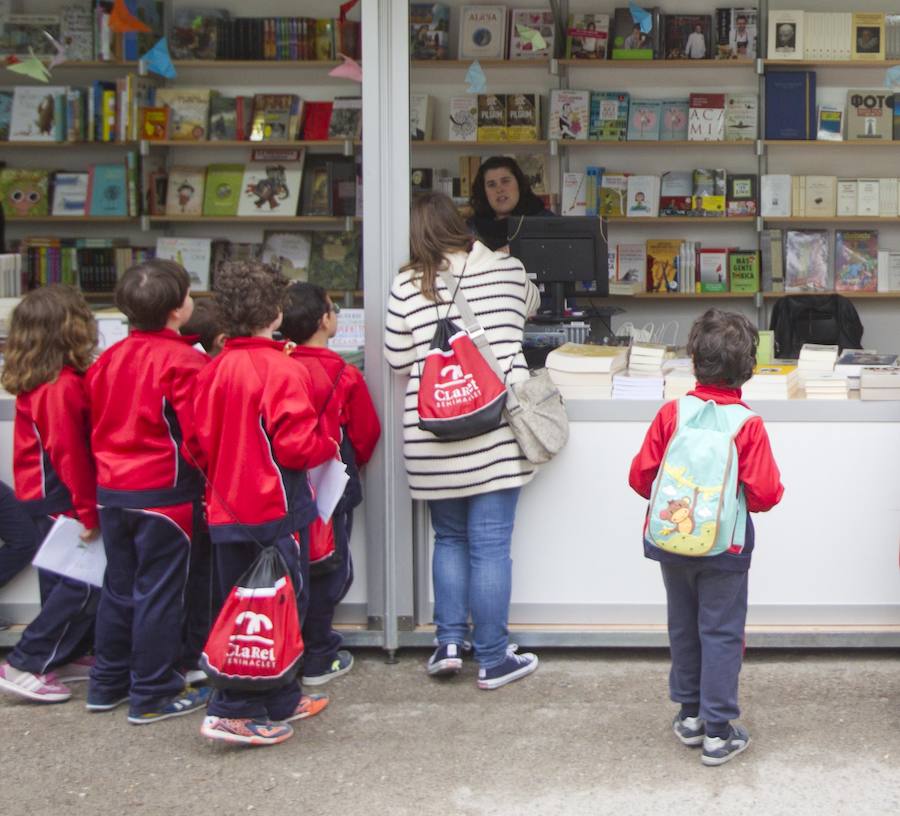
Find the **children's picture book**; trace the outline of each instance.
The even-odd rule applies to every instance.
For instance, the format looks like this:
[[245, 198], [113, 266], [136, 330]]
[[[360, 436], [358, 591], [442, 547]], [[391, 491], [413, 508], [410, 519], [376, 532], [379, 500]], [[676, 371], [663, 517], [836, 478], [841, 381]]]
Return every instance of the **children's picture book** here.
[[770, 10], [768, 18], [768, 45], [767, 58], [774, 60], [803, 60], [805, 55], [804, 50], [804, 12], [799, 10]]
[[199, 141], [207, 139], [210, 101], [210, 88], [164, 88], [156, 90], [156, 106], [168, 106], [170, 110], [170, 139], [177, 140]]
[[660, 137], [661, 100], [644, 100], [632, 98], [629, 105], [629, 111], [627, 141], [657, 141]]
[[589, 14], [569, 14], [566, 32], [566, 58], [573, 59], [590, 59], [603, 60], [607, 59], [609, 32], [609, 16], [605, 14], [587, 13]]
[[412, 3], [409, 7], [410, 47], [410, 58], [414, 60], [442, 60], [449, 58], [449, 28], [450, 16], [449, 7], [442, 3]]
[[712, 21], [710, 15], [690, 14], [663, 14], [663, 53], [665, 59], [704, 59], [713, 58], [711, 36]]
[[602, 175], [599, 200], [599, 215], [606, 217], [620, 217], [626, 215], [627, 193], [628, 186], [627, 182], [628, 174], [606, 172]]
[[[511, 10], [510, 25], [509, 59], [514, 60], [522, 60], [555, 57], [555, 44], [556, 40], [555, 23], [552, 11], [548, 8], [515, 9]], [[536, 31], [540, 34], [546, 44], [543, 48], [535, 48], [531, 37], [523, 38], [519, 32], [519, 26]]]
[[758, 196], [757, 185], [757, 175], [746, 173], [729, 173], [726, 180], [726, 216], [755, 216], [758, 212], [757, 200]]
[[174, 261], [183, 266], [190, 278], [190, 287], [192, 291], [209, 291], [210, 287], [211, 244], [212, 240], [207, 238], [158, 237], [156, 245], [156, 258]]
[[[297, 214], [303, 173], [303, 150], [299, 161], [254, 161], [245, 165], [238, 211], [238, 216], [265, 216], [277, 215], [292, 216]], [[328, 194], [328, 178], [326, 172], [325, 183], [325, 194]]]
[[323, 141], [328, 139], [329, 126], [333, 107], [333, 101], [314, 101], [305, 103], [304, 112], [303, 139], [313, 141]]
[[49, 212], [49, 171], [42, 170], [3, 168], [0, 172], [0, 201], [6, 218], [20, 218], [32, 216], [46, 216]]
[[291, 128], [291, 119], [298, 97], [292, 94], [256, 94], [253, 99], [253, 109], [249, 137], [250, 141], [286, 141], [294, 138]]
[[478, 116], [477, 137], [478, 141], [505, 141], [507, 137], [507, 121], [506, 98], [505, 94], [486, 94], [477, 96]]
[[149, 141], [158, 141], [168, 139], [169, 114], [169, 108], [165, 107], [144, 107], [140, 109], [141, 122], [140, 129], [141, 139]]
[[816, 137], [819, 140], [834, 141], [842, 141], [844, 137], [844, 109], [831, 105], [820, 104], [817, 109], [817, 124]]
[[586, 216], [587, 194], [586, 182], [588, 176], [584, 173], [574, 172], [563, 173], [562, 184], [562, 198], [560, 215], [565, 216]]
[[52, 181], [53, 199], [51, 212], [52, 216], [83, 216], [87, 214], [87, 198], [89, 174], [85, 172], [58, 172], [53, 175]]
[[629, 103], [630, 95], [626, 92], [604, 91], [592, 91], [590, 95], [590, 111], [589, 136], [590, 140], [611, 141], [625, 141], [627, 136]]
[[530, 185], [532, 192], [539, 196], [548, 195], [550, 191], [550, 178], [548, 164], [548, 156], [543, 153], [525, 153], [514, 156], [523, 174]]
[[888, 88], [874, 88], [870, 89], [847, 90], [847, 139], [863, 141], [893, 141], [893, 119], [892, 104], [893, 96]]
[[590, 91], [552, 89], [551, 93], [549, 127], [549, 140], [584, 140], [588, 139], [589, 122]]
[[166, 215], [189, 215], [198, 216], [203, 214], [204, 193], [206, 169], [202, 167], [174, 166], [169, 169], [166, 199]]
[[93, 216], [120, 217], [128, 216], [127, 171], [126, 163], [122, 162], [117, 164], [97, 164], [89, 166], [89, 176], [87, 197], [88, 203], [88, 215]]
[[660, 120], [660, 141], [688, 141], [689, 100], [685, 99], [665, 100], [661, 101]]
[[360, 246], [358, 231], [344, 232], [316, 231], [312, 233], [308, 275], [309, 281], [330, 290], [355, 290], [359, 288], [359, 266]]
[[202, 212], [203, 216], [212, 216], [227, 217], [237, 215], [239, 202], [241, 196], [244, 168], [243, 164], [214, 164], [207, 167], [203, 199]]
[[61, 140], [59, 131], [63, 125], [58, 121], [61, 111], [56, 103], [58, 97], [66, 98], [66, 87], [42, 85], [38, 87], [24, 86], [17, 86], [13, 92], [9, 133], [9, 141], [52, 142]]
[[639, 24], [634, 21], [630, 8], [622, 7], [614, 9], [611, 38], [612, 60], [652, 60], [660, 57], [660, 13], [657, 7], [643, 9], [651, 15], [652, 24], [650, 32], [644, 32]]
[[311, 239], [308, 233], [290, 231], [292, 232], [266, 232], [261, 259], [265, 263], [275, 266], [291, 281], [307, 281], [311, 247]]
[[759, 252], [755, 251], [732, 250], [728, 256], [730, 291], [737, 293], [754, 293], [760, 290], [760, 275]]
[[725, 100], [724, 131], [724, 138], [728, 141], [756, 141], [758, 133], [758, 96], [753, 93], [728, 93]]
[[432, 140], [433, 128], [434, 110], [433, 97], [427, 94], [411, 94], [409, 99], [410, 111], [410, 141], [428, 141]]
[[173, 19], [169, 34], [168, 41], [171, 58], [178, 60], [215, 60], [217, 55], [219, 22], [229, 19], [229, 12], [223, 9], [190, 7], [186, 8], [177, 7], [172, 9]]
[[641, 175], [630, 175], [627, 180], [627, 205], [626, 216], [631, 217], [657, 217], [659, 213], [660, 180], [659, 176]]
[[688, 141], [723, 141], [725, 136], [725, 94], [690, 93], [689, 102], [689, 116]]
[[785, 260], [785, 290], [789, 292], [815, 291], [824, 292], [833, 290], [832, 270], [830, 266], [828, 230], [787, 230], [785, 234], [784, 256]]
[[238, 139], [238, 99], [234, 97], [228, 97], [218, 93], [213, 93], [210, 100], [209, 125], [209, 133], [208, 138], [213, 141], [233, 141]]
[[477, 96], [473, 95], [451, 97], [449, 101], [449, 126], [448, 137], [450, 141], [476, 141], [477, 137], [478, 107]]
[[673, 293], [679, 291], [678, 260], [683, 242], [679, 239], [650, 239], [646, 241], [647, 261], [647, 291]]
[[742, 59], [751, 60], [756, 58], [758, 54], [758, 12], [756, 8], [748, 7], [737, 7], [733, 8], [716, 8], [716, 27], [717, 47], [715, 56], [719, 59]]
[[852, 13], [852, 35], [851, 58], [857, 60], [879, 61], [885, 59], [885, 13]]
[[873, 292], [877, 291], [878, 273], [878, 232], [874, 230], [835, 230], [835, 291], [858, 291]]
[[540, 94], [532, 93], [515, 93], [506, 95], [506, 136], [509, 141], [530, 141], [540, 139], [542, 134]]
[[692, 214], [693, 206], [693, 171], [669, 171], [663, 173], [660, 180], [660, 192], [659, 215], [664, 216], [684, 216]]
[[329, 139], [357, 140], [361, 138], [362, 130], [362, 97], [336, 97], [333, 105], [328, 134]]
[[459, 59], [503, 59], [506, 55], [508, 7], [504, 5], [466, 5], [460, 9]]

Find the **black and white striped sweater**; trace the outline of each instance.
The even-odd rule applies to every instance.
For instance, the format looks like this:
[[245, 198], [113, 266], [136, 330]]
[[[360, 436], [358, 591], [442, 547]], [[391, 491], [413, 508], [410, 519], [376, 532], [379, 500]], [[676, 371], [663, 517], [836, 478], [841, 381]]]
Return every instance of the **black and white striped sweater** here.
[[[466, 440], [444, 441], [418, 427], [417, 400], [421, 367], [432, 340], [437, 320], [447, 316], [458, 321], [461, 317], [439, 277], [436, 284], [444, 305], [436, 304], [423, 295], [410, 272], [400, 272], [392, 284], [385, 326], [385, 358], [395, 373], [408, 375], [403, 420], [406, 468], [412, 496], [416, 499], [442, 499], [462, 497], [525, 485], [533, 476], [536, 468], [523, 455], [510, 429], [505, 423], [490, 432]], [[528, 378], [528, 370], [521, 349], [525, 320], [539, 306], [539, 292], [526, 276], [520, 261], [505, 254], [492, 251], [476, 241], [467, 261], [465, 253], [447, 255], [448, 267], [456, 279], [462, 275], [461, 289], [481, 325], [502, 368], [509, 371], [507, 385]]]

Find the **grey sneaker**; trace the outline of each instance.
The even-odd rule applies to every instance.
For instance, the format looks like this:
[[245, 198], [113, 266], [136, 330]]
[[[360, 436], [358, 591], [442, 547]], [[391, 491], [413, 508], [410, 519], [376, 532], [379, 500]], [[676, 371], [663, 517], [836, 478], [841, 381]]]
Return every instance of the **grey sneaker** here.
[[351, 653], [346, 650], [339, 650], [335, 658], [327, 669], [319, 675], [302, 675], [302, 685], [316, 686], [324, 684], [335, 678], [343, 675], [350, 671], [354, 664], [354, 659]]
[[703, 748], [701, 758], [703, 764], [709, 766], [717, 766], [726, 763], [748, 748], [751, 741], [748, 731], [743, 726], [732, 725], [730, 737], [724, 739], [707, 735], [703, 737]]
[[704, 741], [705, 731], [705, 724], [704, 720], [698, 717], [688, 717], [681, 719], [677, 714], [673, 721], [673, 730], [677, 738], [686, 746], [695, 747], [702, 745]]

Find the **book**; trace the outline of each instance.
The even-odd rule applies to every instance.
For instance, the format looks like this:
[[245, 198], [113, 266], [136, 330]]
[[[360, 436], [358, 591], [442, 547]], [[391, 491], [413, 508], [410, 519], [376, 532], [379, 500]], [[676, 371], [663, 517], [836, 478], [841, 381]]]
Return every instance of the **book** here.
[[583, 91], [559, 89], [552, 89], [550, 97], [550, 108], [548, 134], [549, 140], [564, 140], [568, 139], [583, 140], [588, 139], [589, 123], [590, 91]]
[[725, 136], [725, 94], [711, 94], [691, 93], [689, 101], [688, 141], [722, 141]]
[[795, 71], [771, 70], [765, 74], [765, 140], [798, 140], [813, 139], [816, 132], [816, 75], [814, 71]]
[[791, 176], [782, 174], [767, 174], [762, 176], [761, 182], [760, 213], [763, 217], [791, 217]]
[[785, 253], [785, 291], [790, 292], [816, 291], [821, 292], [832, 291], [834, 287], [831, 267], [829, 261], [829, 243], [827, 230], [787, 230], [785, 237], [784, 249]]
[[202, 215], [224, 217], [237, 215], [245, 166], [241, 164], [214, 164], [207, 166], [202, 207]]
[[168, 38], [170, 54], [173, 59], [180, 60], [216, 60], [219, 43], [220, 32], [224, 33], [224, 26], [220, 25], [220, 21], [227, 20], [230, 16], [228, 11], [223, 9], [189, 7], [187, 8], [173, 8], [173, 19]]
[[447, 59], [449, 55], [449, 24], [450, 18], [449, 7], [442, 3], [412, 3], [409, 7], [410, 49], [410, 58], [414, 60], [440, 60]]
[[[553, 13], [549, 8], [514, 9], [510, 13], [509, 59], [514, 60], [549, 58], [555, 57], [556, 28]], [[524, 39], [519, 32], [520, 26], [539, 32], [546, 44], [544, 48], [536, 49], [530, 39]]]
[[295, 136], [291, 129], [291, 117], [298, 97], [292, 94], [256, 94], [253, 99], [252, 116], [249, 137], [249, 141], [285, 141], [292, 140]]
[[510, 141], [527, 141], [538, 140], [542, 135], [540, 95], [532, 93], [515, 93], [506, 95], [506, 138]]
[[660, 141], [688, 141], [689, 104], [689, 100], [685, 99], [678, 100], [662, 100], [660, 106]]
[[327, 141], [329, 128], [334, 103], [330, 101], [307, 101], [304, 106], [303, 139], [313, 141]]
[[210, 100], [209, 125], [209, 140], [214, 141], [233, 141], [238, 139], [238, 98], [224, 96], [218, 93], [213, 93]]
[[478, 110], [478, 118], [477, 137], [478, 141], [505, 141], [507, 137], [507, 120], [506, 97], [502, 94], [484, 94], [477, 97]]
[[679, 291], [679, 283], [677, 263], [681, 249], [682, 240], [674, 239], [650, 239], [646, 242], [647, 256], [647, 291], [654, 292], [666, 292], [673, 293]]
[[726, 216], [754, 216], [758, 214], [757, 199], [757, 174], [735, 173], [727, 174], [726, 183]]
[[860, 291], [873, 292], [877, 291], [878, 264], [878, 232], [874, 230], [835, 230], [835, 291]]
[[804, 202], [805, 217], [833, 217], [836, 212], [836, 191], [837, 179], [833, 176], [819, 176], [807, 175], [805, 179]]
[[27, 14], [9, 13], [10, 9], [7, 7], [0, 33], [2, 37], [2, 51], [6, 54], [26, 56], [32, 51], [39, 57], [50, 57], [55, 53], [55, 49], [43, 32], [45, 31], [57, 40], [61, 37], [61, 27], [60, 16], [56, 14]]
[[651, 60], [659, 57], [660, 45], [659, 29], [660, 25], [660, 15], [658, 7], [643, 9], [651, 14], [652, 23], [650, 32], [646, 33], [642, 31], [640, 26], [635, 23], [629, 8], [615, 8], [613, 17], [611, 40], [612, 60]]
[[768, 58], [774, 60], [803, 60], [805, 56], [804, 41], [804, 12], [796, 10], [779, 10], [770, 10], [768, 22]]
[[843, 108], [839, 108], [835, 106], [820, 104], [817, 109], [817, 122], [816, 137], [818, 140], [837, 141], [842, 141], [844, 137], [843, 132]]
[[142, 139], [149, 141], [165, 140], [168, 138], [169, 118], [169, 107], [142, 107], [141, 114], [140, 135]]
[[627, 136], [629, 104], [630, 95], [626, 92], [592, 91], [590, 95], [590, 109], [589, 138], [593, 140], [608, 141], [625, 141]]
[[174, 166], [169, 169], [166, 197], [166, 215], [188, 215], [199, 216], [203, 214], [204, 193], [206, 169], [202, 167]]
[[632, 98], [629, 104], [627, 141], [658, 141], [660, 137], [661, 100], [644, 100]]
[[65, 98], [67, 89], [64, 87], [43, 85], [39, 87], [17, 86], [13, 92], [8, 141], [48, 142], [62, 141], [60, 130], [62, 125], [56, 99], [61, 96]]
[[67, 61], [72, 62], [88, 62], [94, 60], [94, 16], [88, 3], [76, 4], [65, 4], [60, 10], [60, 34], [59, 41], [66, 53]]
[[433, 97], [427, 94], [411, 94], [409, 99], [410, 111], [410, 141], [428, 141], [432, 140], [433, 128], [434, 110]]
[[727, 173], [724, 169], [698, 168], [693, 171], [693, 185], [694, 213], [703, 216], [724, 216], [726, 212], [727, 198]]
[[411, 190], [413, 194], [423, 192], [427, 192], [433, 190], [435, 173], [434, 168], [418, 168], [412, 167], [410, 173]]
[[879, 179], [879, 216], [885, 218], [894, 218], [898, 217], [898, 208], [900, 208], [900, 189], [898, 189], [898, 179], [894, 177]]
[[885, 59], [885, 13], [852, 13], [851, 56], [852, 60], [872, 60], [879, 61]]
[[698, 252], [699, 292], [725, 292], [729, 290], [728, 271], [728, 260], [729, 250], [717, 248], [701, 248]]
[[504, 5], [465, 5], [460, 9], [459, 59], [504, 59], [506, 55], [508, 7]]
[[761, 291], [784, 292], [784, 271], [783, 238], [782, 231], [778, 229], [764, 229], [761, 234], [760, 241], [761, 250], [760, 255]]
[[716, 8], [716, 23], [717, 45], [715, 56], [719, 59], [744, 59], [751, 60], [756, 58], [758, 54], [758, 12], [756, 8], [746, 7]]
[[126, 164], [122, 162], [117, 164], [95, 164], [89, 166], [89, 175], [87, 196], [89, 216], [123, 217], [128, 215], [128, 192], [127, 169]]
[[[591, 374], [608, 374], [625, 368], [627, 364], [628, 350], [626, 346], [613, 346], [594, 344], [584, 344], [567, 342], [550, 351], [546, 359], [546, 369], [556, 373], [565, 373], [585, 376], [589, 379]], [[577, 384], [577, 381], [569, 380], [566, 384]]]
[[711, 36], [712, 21], [710, 15], [694, 14], [663, 14], [663, 58], [671, 60], [678, 59], [706, 59], [712, 57]]
[[156, 258], [174, 261], [181, 265], [189, 275], [191, 291], [209, 291], [210, 287], [211, 245], [213, 240], [206, 238], [158, 237], [156, 244]]
[[893, 251], [879, 250], [878, 255], [878, 280], [877, 291], [881, 292], [896, 291], [900, 291], [900, 252]]
[[156, 91], [156, 105], [161, 106], [168, 106], [170, 110], [170, 139], [175, 140], [200, 141], [207, 138], [210, 100], [210, 90], [199, 88], [174, 88], [162, 87]]
[[586, 214], [586, 173], [563, 172], [562, 183], [562, 196], [560, 214], [564, 216], [582, 216]]
[[879, 179], [858, 178], [857, 181], [857, 215], [862, 216], [880, 216], [880, 183]]
[[643, 291], [646, 284], [647, 258], [647, 251], [645, 243], [619, 243], [616, 248], [616, 255], [615, 278], [617, 282], [629, 285], [629, 291]]
[[838, 178], [836, 188], [836, 216], [857, 216], [858, 194], [858, 184], [857, 179], [848, 179]]
[[609, 15], [605, 14], [587, 13], [589, 14], [569, 14], [566, 32], [566, 59], [588, 59], [603, 60], [607, 59], [609, 40]]
[[9, 139], [13, 98], [13, 91], [0, 91], [0, 141], [6, 141]]
[[451, 97], [449, 101], [449, 131], [448, 136], [450, 141], [476, 141], [477, 137], [478, 109], [478, 97], [473, 95]]
[[724, 137], [726, 141], [756, 141], [758, 134], [758, 96], [753, 93], [726, 93], [724, 121]]
[[356, 215], [356, 163], [352, 158], [334, 154], [312, 154], [307, 156], [304, 168], [301, 191], [302, 198], [301, 211], [306, 215]]
[[308, 277], [310, 282], [331, 290], [356, 290], [359, 286], [359, 266], [360, 244], [358, 231], [344, 232], [334, 232], [316, 231], [312, 233]]
[[53, 196], [51, 212], [52, 216], [83, 216], [87, 214], [88, 173], [82, 172], [58, 172], [53, 174], [52, 182]]
[[887, 88], [874, 89], [847, 90], [847, 139], [863, 141], [891, 141], [893, 137], [893, 128], [892, 95]]
[[357, 140], [361, 138], [362, 128], [362, 97], [335, 97], [328, 132], [328, 139]]
[[308, 271], [311, 248], [311, 239], [309, 234], [302, 232], [271, 232], [266, 234], [261, 256], [262, 262], [275, 266], [291, 281], [306, 281], [308, 277]]
[[894, 13], [885, 13], [885, 59], [894, 61], [900, 59], [900, 14]]
[[627, 207], [626, 216], [631, 217], [657, 217], [659, 213], [660, 178], [656, 176], [644, 175], [630, 175], [627, 180]]
[[542, 153], [525, 153], [516, 155], [517, 161], [524, 176], [529, 183], [535, 195], [542, 196], [550, 194], [550, 179], [547, 154]]
[[284, 215], [289, 216], [297, 214], [303, 171], [303, 151], [299, 151], [302, 158], [298, 161], [253, 161], [245, 165], [237, 214], [241, 216]]
[[49, 172], [44, 170], [1, 168], [0, 173], [0, 203], [7, 218], [21, 218], [31, 216], [47, 216], [49, 211]]
[[760, 268], [759, 253], [755, 251], [732, 250], [728, 256], [728, 276], [730, 284], [730, 291], [734, 293], [754, 293], [760, 291]]
[[613, 173], [604, 173], [601, 182], [599, 208], [600, 215], [606, 217], [624, 216], [626, 212], [627, 192], [627, 174]]
[[660, 180], [659, 214], [669, 216], [686, 216], [692, 214], [693, 206], [693, 171], [669, 171], [663, 173]]

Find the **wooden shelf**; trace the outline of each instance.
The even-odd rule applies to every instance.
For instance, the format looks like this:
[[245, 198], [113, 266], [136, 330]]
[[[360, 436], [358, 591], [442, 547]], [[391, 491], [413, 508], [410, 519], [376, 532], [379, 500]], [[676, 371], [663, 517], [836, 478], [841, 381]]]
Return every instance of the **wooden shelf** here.
[[673, 140], [668, 141], [658, 140], [627, 140], [621, 141], [589, 140], [577, 140], [565, 139], [558, 142], [560, 148], [584, 148], [593, 146], [605, 148], [637, 148], [666, 149], [675, 147], [682, 148], [686, 147], [695, 148], [731, 148], [746, 149], [755, 147], [755, 141], [751, 140], [739, 141], [717, 141]]
[[[159, 216], [149, 216], [149, 222], [154, 223], [237, 223], [248, 225], [259, 223], [283, 223], [311, 225], [315, 224], [328, 225], [344, 225], [346, 218], [342, 216], [308, 216], [286, 215], [234, 216], [224, 216], [220, 217], [185, 215], [163, 215]], [[363, 218], [357, 216], [352, 218], [353, 223], [360, 223]]]
[[900, 141], [884, 140], [851, 140], [833, 141], [816, 139], [814, 140], [764, 140], [764, 146], [769, 147], [787, 148], [800, 147], [804, 148], [815, 147], [840, 148], [875, 147], [900, 147]]
[[[277, 141], [272, 140], [264, 141], [234, 140], [168, 140], [145, 140], [145, 143], [151, 147], [207, 148], [212, 149], [238, 148], [255, 149], [287, 149], [314, 148], [331, 148], [342, 150], [348, 140], [307, 140], [289, 141], [285, 140]], [[353, 146], [361, 146], [361, 140], [353, 140]]]
[[56, 142], [5, 141], [0, 144], [0, 149], [4, 150], [11, 149], [46, 149], [51, 148], [58, 149], [68, 147], [83, 149], [108, 148], [131, 149], [138, 149], [140, 142], [132, 141], [124, 141], [104, 142], [100, 141]]
[[550, 142], [546, 140], [503, 140], [481, 141], [437, 140], [411, 140], [409, 144], [413, 147], [444, 148], [508, 148], [517, 149], [540, 148], [548, 149]]
[[[61, 70], [84, 70], [107, 69], [125, 69], [136, 70], [139, 65], [138, 61], [98, 60], [90, 61], [68, 61], [61, 63], [53, 68], [54, 71]], [[42, 62], [49, 63], [49, 58], [43, 58]]]
[[13, 216], [6, 217], [6, 223], [20, 224], [57, 223], [132, 223], [136, 224], [140, 221], [138, 217], [126, 216], [27, 216], [23, 217]]
[[331, 69], [343, 64], [343, 60], [330, 60], [326, 61], [318, 60], [173, 60], [173, 64], [176, 68], [185, 69], [212, 70], [223, 70], [239, 68], [262, 69], [275, 68], [308, 69], [312, 70], [319, 69]]
[[[82, 290], [82, 294], [88, 302], [107, 301], [112, 301], [114, 297], [114, 291], [104, 292], [88, 292]], [[333, 289], [326, 292], [331, 297], [343, 297], [347, 294], [351, 294], [354, 297], [363, 297], [363, 290], [353, 290]], [[210, 291], [198, 291], [192, 290], [190, 295], [194, 298], [207, 298], [211, 297], [215, 294]]]
[[885, 223], [900, 224], [900, 218], [896, 217], [864, 216], [818, 217], [804, 217], [764, 217], [764, 223], [779, 226], [823, 224], [833, 224], [837, 225], [848, 224], [858, 225], [876, 223]]
[[725, 68], [730, 69], [755, 69], [755, 60], [712, 60], [708, 59], [696, 60], [619, 60], [559, 59], [559, 65], [570, 67], [615, 69], [619, 68], [660, 69], [667, 70], [672, 69], [717, 70]]
[[729, 217], [699, 216], [671, 216], [643, 217], [611, 216], [607, 218], [609, 223], [619, 224], [624, 223], [632, 224], [649, 223], [655, 225], [662, 223], [668, 223], [681, 224], [690, 223], [698, 225], [721, 226], [728, 224], [751, 224], [756, 222], [756, 216], [735, 216]]
[[833, 67], [840, 68], [863, 69], [883, 69], [894, 66], [900, 65], [900, 61], [896, 60], [780, 60], [764, 59], [764, 66], [768, 67], [789, 68], [795, 67], [802, 68], [818, 67], [829, 68]]
[[651, 299], [670, 300], [674, 299], [691, 300], [718, 299], [751, 299], [755, 297], [755, 293], [710, 292], [692, 293], [684, 293], [680, 292], [672, 293], [648, 292], [639, 292], [632, 294], [610, 294], [609, 297], [625, 299]]
[[820, 295], [839, 294], [850, 299], [885, 300], [893, 300], [900, 299], [900, 291], [883, 292], [835, 291], [831, 290], [822, 292], [818, 291], [790, 292], [762, 292], [764, 299], [777, 299], [789, 296], [805, 296]]
[[[550, 58], [514, 60], [504, 59], [482, 59], [478, 60], [482, 68], [527, 69], [539, 69], [548, 70], [550, 66]], [[410, 68], [415, 69], [453, 68], [466, 69], [475, 61], [474, 58], [462, 60], [410, 60]]]

